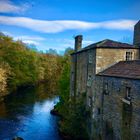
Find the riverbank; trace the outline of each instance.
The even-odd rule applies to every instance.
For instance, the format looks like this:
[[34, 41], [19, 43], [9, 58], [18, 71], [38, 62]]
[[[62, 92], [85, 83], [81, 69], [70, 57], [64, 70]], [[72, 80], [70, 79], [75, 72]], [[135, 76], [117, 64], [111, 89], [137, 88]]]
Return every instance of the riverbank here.
[[75, 139], [73, 137], [69, 135], [62, 131], [61, 130], [61, 123], [63, 123], [63, 119], [62, 116], [56, 108], [56, 104], [54, 107], [50, 112], [52, 115], [60, 117], [58, 124], [58, 130], [59, 134], [63, 140], [70, 140]]
[[[22, 90], [22, 89], [28, 89], [28, 88], [35, 87], [35, 86], [39, 85], [39, 83], [36, 84], [32, 84], [32, 85], [22, 85], [20, 87], [18, 87], [14, 90], [11, 91], [10, 90], [6, 92], [1, 94], [1, 96], [0, 96], [0, 103], [3, 102], [8, 96], [10, 96], [11, 94], [15, 94], [18, 93], [18, 91]], [[41, 83], [40, 84], [41, 84]]]
[[64, 140], [89, 140], [89, 137], [87, 131], [87, 124], [86, 120], [89, 115], [89, 113], [90, 112], [86, 111], [85, 106], [83, 102], [83, 100], [82, 100], [75, 104], [77, 106], [75, 107], [71, 105], [67, 103], [67, 105], [65, 106], [61, 104], [61, 101], [57, 103], [53, 109], [52, 111], [51, 109], [51, 114], [61, 117], [60, 118], [58, 125], [58, 128], [59, 134], [62, 138]]

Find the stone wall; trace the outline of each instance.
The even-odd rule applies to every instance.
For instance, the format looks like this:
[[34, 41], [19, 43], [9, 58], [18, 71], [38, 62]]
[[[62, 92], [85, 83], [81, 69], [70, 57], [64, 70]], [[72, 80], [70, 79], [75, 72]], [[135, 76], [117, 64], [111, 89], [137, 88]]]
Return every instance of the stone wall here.
[[[94, 92], [96, 87], [95, 76], [96, 78], [95, 74], [111, 66], [120, 61], [124, 61], [126, 58], [126, 52], [130, 52], [129, 51], [133, 52], [133, 60], [135, 60], [139, 59], [139, 50], [135, 48], [136, 49], [122, 49], [102, 48], [98, 48], [96, 49], [92, 49], [80, 52], [81, 53], [76, 53], [72, 55], [71, 76], [71, 95], [74, 94], [74, 83], [76, 80], [76, 85], [75, 89], [76, 94], [78, 94], [84, 92], [88, 92], [89, 96], [91, 96], [95, 94], [95, 92]], [[91, 77], [91, 84], [89, 87], [89, 85], [87, 86], [89, 78], [90, 75]], [[88, 60], [91, 59], [90, 61]]]
[[[78, 52], [72, 55], [71, 76], [71, 83], [70, 92], [74, 97], [74, 92], [76, 97], [80, 96], [81, 94], [86, 93], [87, 108], [90, 109], [91, 113], [91, 119], [89, 124], [92, 125], [88, 128], [92, 129], [90, 131], [91, 139], [97, 136], [98, 138], [102, 136], [106, 136], [110, 131], [112, 132], [113, 130], [113, 136], [112, 134], [107, 137], [107, 138], [112, 139], [110, 138], [115, 137], [115, 139], [121, 139], [122, 137], [122, 130], [121, 132], [122, 126], [122, 109], [123, 103], [121, 99], [123, 95], [122, 86], [122, 82], [115, 82], [116, 78], [112, 83], [113, 78], [109, 80], [109, 91], [110, 89], [109, 95], [103, 96], [104, 82], [104, 81], [100, 76], [100, 78], [96, 76], [97, 73], [111, 66], [120, 61], [122, 61], [126, 59], [126, 51], [130, 51], [133, 52], [133, 58], [134, 60], [139, 59], [139, 50], [135, 48], [133, 49], [126, 49], [98, 48], [94, 48], [92, 49], [79, 52]], [[129, 134], [130, 129], [126, 128], [123, 134], [127, 133], [128, 134]], [[138, 120], [138, 115], [135, 115], [134, 119], [132, 120], [135, 122], [134, 120]], [[136, 128], [138, 128], [138, 126], [136, 122], [132, 125]], [[108, 128], [106, 133], [105, 129], [107, 126]], [[132, 126], [132, 132], [135, 130]], [[133, 112], [134, 110], [134, 104], [133, 106]], [[127, 136], [129, 137], [129, 135], [124, 135]], [[139, 132], [135, 134], [137, 135]], [[136, 112], [138, 109], [137, 107]]]
[[[91, 50], [82, 52], [81, 53], [73, 54], [72, 57], [71, 71], [71, 88], [73, 84], [74, 83], [73, 76], [74, 76], [76, 72], [77, 73], [76, 76], [76, 94], [87, 92], [87, 89], [91, 88], [93, 80], [92, 80], [94, 75], [95, 77], [96, 61], [96, 50], [94, 49]], [[88, 79], [89, 81], [88, 77], [91, 76], [91, 81], [90, 85], [87, 85]], [[89, 56], [91, 56], [91, 60], [89, 62]], [[76, 68], [75, 67], [75, 63], [77, 63]], [[71, 91], [72, 93], [72, 87]], [[72, 84], [72, 81], [73, 81], [73, 82]]]
[[120, 61], [125, 61], [126, 59], [126, 52], [133, 52], [133, 60], [135, 60], [139, 59], [139, 49], [119, 49], [111, 48], [113, 49], [109, 48], [97, 48], [96, 51], [96, 73], [100, 72], [105, 69], [111, 66]]
[[[140, 137], [140, 90], [139, 91], [140, 85], [140, 81], [138, 80], [133, 80], [109, 77], [99, 77], [101, 76], [97, 77], [97, 86], [101, 88], [97, 88], [96, 93], [97, 91], [97, 96], [102, 97], [103, 99], [103, 104], [99, 107], [101, 107], [102, 112], [100, 116], [102, 118], [101, 120], [103, 125], [103, 129], [102, 129], [104, 138], [109, 139], [109, 132], [107, 135], [107, 129], [106, 127], [108, 123], [110, 126], [111, 133], [113, 134], [113, 139], [118, 140], [131, 140], [133, 139], [138, 140]], [[131, 89], [131, 105], [129, 105], [122, 100], [124, 98], [125, 98], [126, 91], [126, 87], [130, 87]], [[108, 94], [105, 94], [104, 90], [104, 86], [107, 82], [108, 86]]]
[[77, 84], [76, 91], [77, 96], [81, 93], [82, 93], [86, 92], [86, 88], [87, 76], [87, 52], [81, 52], [83, 53], [78, 53], [77, 56], [77, 82], [76, 80]]
[[136, 45], [140, 46], [140, 21], [135, 25], [134, 30], [134, 45]]

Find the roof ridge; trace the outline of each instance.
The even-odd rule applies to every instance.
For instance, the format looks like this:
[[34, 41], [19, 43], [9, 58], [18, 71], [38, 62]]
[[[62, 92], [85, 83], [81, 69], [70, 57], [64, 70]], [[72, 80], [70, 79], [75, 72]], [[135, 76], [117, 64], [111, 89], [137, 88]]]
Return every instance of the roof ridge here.
[[133, 60], [131, 61], [120, 61], [117, 63], [113, 65], [98, 73], [97, 75], [102, 76], [107, 76], [116, 77], [129, 78], [136, 79], [140, 79], [140, 60]]
[[118, 49], [139, 49], [139, 47], [137, 47], [131, 44], [121, 42], [112, 40], [110, 39], [104, 39], [104, 40], [91, 44], [83, 48], [82, 48], [78, 51], [73, 53], [73, 54], [82, 52], [90, 49], [103, 48], [108, 48], [113, 49], [111, 48]]
[[[97, 43], [93, 43], [87, 46], [88, 47], [93, 45], [97, 45], [100, 46], [97, 44], [102, 44], [108, 41], [116, 43], [126, 44], [132, 46], [134, 45], [127, 43], [114, 40], [110, 39], [104, 39], [104, 40], [96, 42]], [[85, 48], [86, 48], [86, 47], [85, 46]]]

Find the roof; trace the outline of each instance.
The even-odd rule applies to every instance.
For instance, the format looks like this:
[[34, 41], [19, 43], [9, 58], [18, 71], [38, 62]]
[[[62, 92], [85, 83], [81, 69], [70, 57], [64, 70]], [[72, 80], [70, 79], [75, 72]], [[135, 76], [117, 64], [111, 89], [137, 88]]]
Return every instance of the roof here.
[[85, 51], [90, 49], [99, 48], [116, 48], [114, 49], [118, 48], [127, 49], [125, 48], [132, 49], [137, 48], [135, 49], [139, 48], [135, 46], [130, 44], [118, 42], [119, 41], [114, 41], [109, 39], [105, 39], [105, 40], [92, 44], [86, 47], [81, 49], [78, 51], [74, 53], [73, 54]]
[[127, 78], [136, 79], [140, 79], [140, 60], [135, 60], [131, 61], [121, 61], [114, 65], [101, 72], [98, 74], [97, 75], [101, 76], [118, 77]]

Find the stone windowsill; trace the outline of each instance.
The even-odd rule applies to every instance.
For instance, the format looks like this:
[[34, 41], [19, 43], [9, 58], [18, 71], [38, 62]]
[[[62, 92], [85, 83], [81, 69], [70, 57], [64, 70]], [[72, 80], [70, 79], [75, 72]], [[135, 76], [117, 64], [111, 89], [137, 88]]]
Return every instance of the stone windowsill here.
[[122, 101], [127, 104], [130, 105], [131, 103], [131, 101], [127, 99], [123, 98], [122, 97]]

